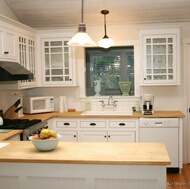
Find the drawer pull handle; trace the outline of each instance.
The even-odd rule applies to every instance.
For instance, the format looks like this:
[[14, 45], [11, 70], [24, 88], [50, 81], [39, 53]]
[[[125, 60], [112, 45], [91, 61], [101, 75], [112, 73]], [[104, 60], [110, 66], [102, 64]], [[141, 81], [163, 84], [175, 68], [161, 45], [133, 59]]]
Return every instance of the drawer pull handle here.
[[96, 126], [96, 123], [90, 123], [90, 126]]
[[64, 123], [64, 126], [69, 126], [71, 124], [69, 123]]
[[9, 54], [9, 52], [5, 51], [4, 54]]
[[125, 123], [119, 123], [119, 126], [125, 126]]

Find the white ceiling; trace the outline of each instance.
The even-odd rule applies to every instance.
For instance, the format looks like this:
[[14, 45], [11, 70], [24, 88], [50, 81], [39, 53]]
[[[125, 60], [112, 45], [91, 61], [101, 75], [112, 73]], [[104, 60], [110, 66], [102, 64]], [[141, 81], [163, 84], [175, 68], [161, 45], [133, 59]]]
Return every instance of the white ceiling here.
[[[84, 22], [87, 25], [96, 25], [103, 24], [103, 15], [99, 12], [104, 9], [111, 11], [107, 16], [107, 24], [135, 24], [173, 22], [190, 22], [190, 0], [84, 0]], [[45, 27], [74, 26], [78, 25], [81, 20], [81, 0], [4, 0], [7, 4], [12, 10], [21, 22], [25, 24], [35, 28], [40, 27]]]

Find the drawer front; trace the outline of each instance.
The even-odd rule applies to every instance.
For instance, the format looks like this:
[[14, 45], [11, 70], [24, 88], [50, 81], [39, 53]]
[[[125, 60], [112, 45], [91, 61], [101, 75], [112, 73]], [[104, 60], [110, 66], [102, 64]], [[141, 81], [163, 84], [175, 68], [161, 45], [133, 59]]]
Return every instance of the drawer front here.
[[96, 122], [90, 121], [81, 121], [80, 123], [80, 127], [83, 128], [105, 128], [106, 126], [106, 122], [104, 121], [94, 121]]
[[109, 124], [109, 128], [132, 128], [136, 127], [136, 122], [134, 121], [110, 121]]
[[59, 128], [76, 128], [77, 126], [77, 122], [75, 121], [57, 121], [56, 123], [56, 127]]

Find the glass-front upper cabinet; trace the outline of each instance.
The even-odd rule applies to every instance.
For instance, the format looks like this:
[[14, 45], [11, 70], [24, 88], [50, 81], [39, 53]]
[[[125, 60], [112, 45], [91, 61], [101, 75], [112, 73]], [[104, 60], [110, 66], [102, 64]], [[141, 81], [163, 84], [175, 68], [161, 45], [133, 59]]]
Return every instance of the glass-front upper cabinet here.
[[142, 35], [142, 68], [142, 85], [178, 85], [179, 83], [180, 65], [179, 67], [180, 62], [179, 55], [180, 44], [178, 44], [178, 38], [177, 33], [175, 34], [156, 34]]
[[36, 70], [36, 52], [35, 54], [36, 45], [35, 38], [28, 36], [24, 36], [26, 35], [19, 34], [19, 63], [24, 67], [30, 71], [34, 74], [34, 78], [29, 80], [21, 80], [20, 83], [21, 81], [20, 87], [23, 88], [27, 87], [25, 88], [33, 87], [37, 85]]
[[42, 58], [43, 62], [43, 71], [42, 69], [43, 77], [43, 85], [68, 85], [72, 85], [73, 83], [73, 71], [71, 61], [72, 61], [71, 56], [71, 49], [72, 48], [67, 45], [68, 40], [61, 39], [59, 40], [48, 39], [44, 39], [42, 40], [43, 48]]

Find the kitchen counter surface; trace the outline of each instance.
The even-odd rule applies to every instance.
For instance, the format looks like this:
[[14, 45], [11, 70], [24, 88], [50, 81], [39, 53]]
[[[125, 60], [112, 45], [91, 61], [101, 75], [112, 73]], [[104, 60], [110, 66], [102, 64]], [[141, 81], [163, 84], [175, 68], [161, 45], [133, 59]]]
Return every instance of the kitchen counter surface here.
[[0, 149], [0, 162], [8, 162], [31, 163], [53, 163], [76, 164], [99, 164], [134, 165], [169, 165], [170, 161], [165, 145], [162, 143], [103, 143], [99, 142], [97, 143], [93, 142], [89, 143], [85, 142], [60, 142], [55, 150], [48, 152], [41, 152], [35, 149], [31, 141], [8, 141], [10, 144]]
[[24, 131], [20, 130], [11, 130], [11, 131], [4, 133], [0, 133], [0, 141], [8, 140], [12, 137], [14, 137], [14, 136], [22, 133]]
[[140, 112], [134, 112], [134, 114], [132, 115], [81, 115], [82, 112], [68, 112], [64, 113], [54, 112], [50, 113], [36, 114], [31, 115], [25, 114], [23, 118], [22, 116], [21, 119], [38, 119], [47, 120], [53, 118], [138, 118], [142, 117], [151, 118], [166, 118], [170, 117], [173, 118], [178, 117], [176, 118], [181, 118], [185, 117], [183, 113], [179, 111], [155, 111], [153, 115], [142, 115], [142, 113]]

